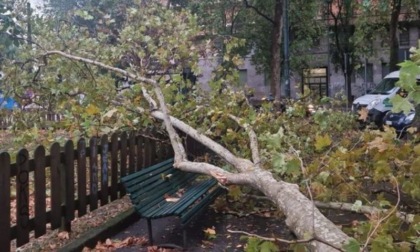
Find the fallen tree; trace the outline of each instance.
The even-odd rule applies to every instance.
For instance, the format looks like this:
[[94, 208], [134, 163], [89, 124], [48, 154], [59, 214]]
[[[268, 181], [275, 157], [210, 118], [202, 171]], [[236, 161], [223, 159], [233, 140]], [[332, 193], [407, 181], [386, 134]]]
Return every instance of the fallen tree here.
[[[163, 94], [158, 82], [153, 79], [142, 77], [124, 70], [109, 66], [97, 61], [76, 56], [59, 51], [48, 51], [42, 57], [55, 55], [97, 66], [128, 77], [136, 82], [152, 86], [157, 100], [156, 102], [144, 87], [142, 87], [143, 95], [149, 100], [151, 115], [155, 118], [163, 121], [175, 153], [175, 166], [185, 171], [207, 174], [216, 178], [222, 185], [237, 184], [250, 186], [260, 191], [270, 199], [286, 215], [286, 224], [296, 235], [300, 239], [313, 239], [309, 243], [313, 251], [341, 251], [350, 242], [350, 238], [338, 227], [324, 216], [315, 206], [313, 202], [301, 193], [297, 185], [275, 179], [270, 172], [262, 169], [259, 165], [260, 159], [257, 139], [255, 133], [249, 125], [242, 125], [249, 135], [250, 145], [253, 160], [248, 160], [234, 155], [227, 149], [182, 121], [170, 116]], [[180, 137], [176, 132], [175, 128], [190, 136], [211, 150], [236, 169], [236, 173], [229, 172], [213, 164], [188, 161], [187, 156]], [[138, 108], [140, 113], [145, 112], [146, 108]]]

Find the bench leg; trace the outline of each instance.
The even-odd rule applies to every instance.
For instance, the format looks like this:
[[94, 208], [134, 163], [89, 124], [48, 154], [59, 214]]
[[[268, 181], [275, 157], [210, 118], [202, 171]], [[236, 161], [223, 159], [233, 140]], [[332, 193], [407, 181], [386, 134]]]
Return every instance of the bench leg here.
[[153, 244], [152, 228], [151, 219], [147, 219], [148, 230], [149, 240], [150, 245], [154, 245]]
[[185, 228], [183, 228], [183, 244], [184, 248], [187, 248], [187, 233]]

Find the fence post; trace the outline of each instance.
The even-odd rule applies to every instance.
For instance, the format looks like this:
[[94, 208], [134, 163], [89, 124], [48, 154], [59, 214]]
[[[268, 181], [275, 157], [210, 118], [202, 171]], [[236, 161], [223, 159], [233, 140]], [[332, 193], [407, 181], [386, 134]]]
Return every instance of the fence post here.
[[58, 143], [54, 143], [50, 149], [50, 158], [51, 162], [50, 166], [51, 170], [51, 229], [58, 229], [61, 225], [61, 179], [60, 172], [61, 161], [60, 146]]
[[118, 196], [118, 136], [115, 132], [111, 137], [111, 201], [117, 200]]
[[46, 171], [45, 173], [46, 166], [45, 149], [42, 145], [36, 148], [34, 153], [35, 167], [35, 172], [34, 170], [35, 176], [35, 237], [39, 237], [46, 233], [46, 225], [47, 221], [46, 214]]
[[97, 154], [98, 153], [97, 146], [97, 141], [96, 137], [92, 137], [90, 140], [90, 193], [90, 211], [97, 209], [98, 205], [98, 173]]
[[103, 135], [101, 139], [101, 206], [106, 205], [108, 202], [108, 195], [109, 197], [108, 188], [108, 175], [109, 171], [108, 160], [108, 137], [107, 135]]
[[136, 156], [135, 158], [136, 153], [136, 149], [135, 142], [136, 135], [134, 131], [131, 131], [129, 135], [129, 174], [131, 174], [135, 172], [136, 160]]
[[87, 201], [86, 192], [87, 194], [86, 186], [87, 180], [86, 175], [87, 177], [86, 162], [86, 142], [84, 138], [80, 138], [77, 144], [77, 171], [78, 185], [77, 183], [78, 188], [77, 193], [78, 191], [78, 199], [79, 203], [78, 208], [78, 217], [80, 217], [86, 214], [87, 210]]
[[75, 199], [74, 195], [75, 191], [74, 180], [74, 148], [73, 141], [69, 140], [71, 141], [67, 141], [64, 147], [65, 149], [64, 159], [65, 177], [65, 224], [65, 230], [71, 232], [71, 222], [74, 218], [75, 206]]
[[0, 153], [0, 162], [1, 166], [0, 173], [0, 229], [1, 236], [0, 234], [0, 251], [10, 252], [10, 240], [11, 236], [10, 219], [10, 201], [11, 199], [10, 194], [11, 186], [10, 177], [11, 173], [10, 160], [10, 155], [7, 153]]
[[25, 149], [21, 149], [18, 153], [16, 161], [17, 167], [17, 177], [16, 181], [17, 185], [17, 222], [17, 247], [21, 246], [29, 242], [29, 234], [30, 230], [29, 221], [29, 152]]

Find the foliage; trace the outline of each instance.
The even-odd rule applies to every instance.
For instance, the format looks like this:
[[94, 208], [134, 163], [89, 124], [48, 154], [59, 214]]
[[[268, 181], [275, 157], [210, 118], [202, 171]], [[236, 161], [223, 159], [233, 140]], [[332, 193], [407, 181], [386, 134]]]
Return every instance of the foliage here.
[[[330, 202], [356, 202], [354, 207], [371, 206], [390, 211], [397, 204], [415, 215], [414, 222], [403, 227], [401, 220], [394, 215], [367, 215], [367, 220], [360, 220], [344, 227], [357, 240], [349, 244], [349, 252], [358, 244], [367, 243], [371, 251], [397, 250], [403, 241], [412, 246], [418, 246], [420, 183], [418, 135], [409, 140], [396, 139], [393, 130], [360, 132], [356, 127], [354, 115], [331, 108], [320, 107], [311, 115], [306, 107], [314, 102], [303, 99], [288, 103], [285, 111], [277, 111], [275, 105], [268, 102], [257, 109], [249, 105], [244, 93], [235, 89], [238, 79], [233, 67], [217, 69], [224, 78], [217, 78], [210, 84], [211, 90], [204, 90], [199, 86], [183, 80], [181, 73], [185, 66], [191, 67], [194, 72], [199, 72], [197, 60], [208, 44], [201, 44], [198, 38], [202, 34], [196, 17], [183, 10], [174, 11], [163, 6], [151, 4], [142, 9], [142, 1], [138, 0], [131, 5], [118, 5], [122, 8], [117, 12], [86, 5], [84, 10], [70, 10], [61, 23], [48, 16], [38, 20], [33, 25], [35, 46], [21, 45], [13, 61], [6, 59], [4, 66], [5, 81], [21, 104], [36, 104], [40, 109], [30, 111], [15, 111], [17, 121], [12, 128], [22, 143], [45, 137], [38, 130], [37, 111], [49, 111], [62, 114], [64, 118], [58, 125], [50, 125], [49, 132], [64, 130], [75, 137], [97, 135], [130, 128], [141, 128], [153, 125], [161, 127], [160, 123], [148, 117], [148, 110], [140, 111], [138, 107], [147, 107], [145, 99], [138, 84], [97, 67], [55, 56], [44, 56], [45, 51], [57, 49], [124, 69], [128, 72], [157, 79], [164, 92], [171, 115], [187, 122], [201, 132], [218, 141], [238, 155], [247, 158], [251, 157], [247, 133], [228, 116], [235, 115], [242, 123], [252, 126], [257, 134], [260, 146], [261, 166], [270, 171], [278, 178], [297, 184], [307, 196], [316, 200]], [[246, 45], [244, 40], [229, 38], [225, 50], [235, 55], [237, 49]], [[249, 239], [249, 248], [273, 250], [272, 244]], [[413, 75], [412, 64], [418, 65], [418, 52], [413, 55], [413, 63], [406, 63], [408, 78]], [[70, 18], [75, 15], [86, 21], [93, 20], [92, 26], [81, 25]], [[411, 98], [418, 101], [417, 89], [408, 82]], [[372, 188], [384, 185], [383, 191], [372, 193]], [[234, 191], [231, 196], [238, 197], [244, 191]], [[24, 135], [21, 130], [31, 128]], [[121, 81], [126, 85], [126, 89], [121, 88]], [[113, 19], [121, 14], [118, 22]], [[52, 139], [53, 133], [45, 134]], [[179, 92], [187, 87], [188, 92]]]
[[17, 3], [13, 3], [13, 1], [2, 1], [0, 4], [0, 65], [5, 58], [10, 58], [15, 52], [17, 47], [24, 41], [23, 38], [24, 31], [22, 27], [25, 16], [16, 11], [14, 11], [15, 9], [22, 10], [22, 6]]

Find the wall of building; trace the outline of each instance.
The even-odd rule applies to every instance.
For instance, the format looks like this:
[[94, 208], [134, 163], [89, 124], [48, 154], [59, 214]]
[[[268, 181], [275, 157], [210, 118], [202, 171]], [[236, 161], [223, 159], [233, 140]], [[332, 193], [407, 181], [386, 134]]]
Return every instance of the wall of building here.
[[[352, 96], [355, 98], [365, 94], [367, 90], [374, 88], [383, 78], [389, 72], [387, 66], [389, 59], [389, 49], [383, 46], [383, 39], [389, 35], [385, 34], [382, 36], [378, 36], [378, 40], [375, 42], [375, 46], [378, 50], [377, 54], [373, 57], [367, 58], [365, 62], [371, 65], [372, 72], [368, 74], [369, 79], [365, 81], [365, 75], [364, 64], [362, 64], [360, 69], [356, 72], [352, 78]], [[315, 68], [323, 67], [327, 68], [329, 73], [328, 78], [329, 85], [328, 92], [330, 97], [346, 95], [345, 82], [344, 75], [340, 68], [331, 64], [328, 55], [328, 39], [321, 39], [319, 46], [312, 50], [313, 60], [309, 66]], [[246, 87], [253, 89], [256, 98], [268, 97], [269, 93], [269, 80], [266, 80], [265, 75], [257, 72], [249, 57], [245, 57], [243, 65], [238, 68], [246, 77], [241, 79], [246, 81]], [[202, 71], [198, 79], [204, 89], [209, 90], [208, 82], [212, 79], [212, 71], [216, 68], [219, 63], [218, 58], [200, 59], [199, 65]], [[291, 87], [291, 94], [292, 98], [297, 98], [302, 88], [302, 71], [296, 71], [291, 73], [290, 83]], [[409, 45], [400, 48], [407, 51], [410, 47], [417, 47], [420, 39], [420, 27], [414, 26], [409, 28]], [[280, 86], [281, 94], [284, 94], [284, 87]], [[245, 89], [245, 85], [240, 85], [238, 89]]]
[[[245, 57], [243, 65], [239, 66], [240, 76], [240, 83], [237, 88], [239, 90], [252, 89], [255, 97], [260, 98], [265, 97], [269, 95], [269, 86], [265, 82], [265, 78], [264, 74], [258, 73], [256, 69], [252, 64], [250, 57]], [[213, 77], [213, 72], [220, 63], [220, 58], [215, 57], [211, 58], [203, 58], [199, 60], [199, 65], [201, 72], [198, 76], [198, 81], [204, 90], [210, 90], [209, 83]]]

